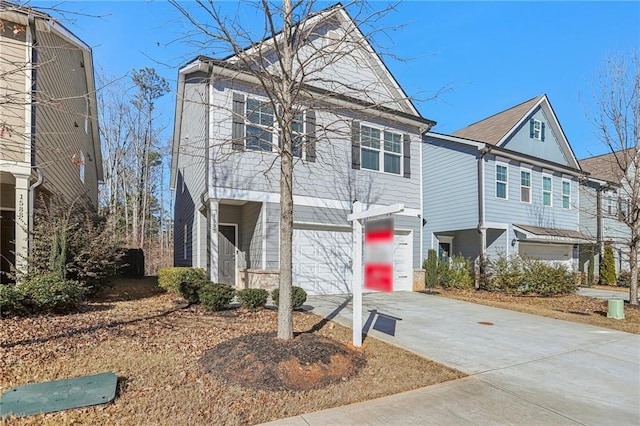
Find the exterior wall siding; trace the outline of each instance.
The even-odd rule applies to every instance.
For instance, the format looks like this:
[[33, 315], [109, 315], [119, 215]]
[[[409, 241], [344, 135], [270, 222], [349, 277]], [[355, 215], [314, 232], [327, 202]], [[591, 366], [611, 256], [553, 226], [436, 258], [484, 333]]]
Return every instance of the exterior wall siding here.
[[425, 237], [423, 241], [423, 255], [426, 256], [427, 250], [432, 248], [432, 240], [427, 235], [462, 229], [476, 228], [478, 224], [478, 199], [477, 148], [445, 141], [435, 138], [427, 137], [423, 146], [423, 160], [422, 164], [423, 178], [423, 217], [426, 221], [424, 228]]
[[[65, 195], [69, 202], [80, 196], [86, 196], [97, 207], [97, 167], [101, 166], [96, 164], [91, 130], [92, 122], [87, 115], [87, 81], [83, 66], [83, 56], [81, 50], [63, 40], [53, 33], [38, 31], [38, 62], [37, 91], [38, 103], [36, 119], [36, 161], [45, 176], [45, 188], [55, 193]], [[73, 164], [72, 159], [81, 157], [82, 151], [85, 161], [85, 173], [84, 184], [81, 180], [79, 166]]]
[[570, 165], [568, 160], [560, 147], [559, 140], [559, 135], [555, 134], [552, 128], [549, 124], [549, 118], [540, 106], [531, 117], [545, 123], [545, 140], [543, 141], [531, 138], [530, 133], [529, 120], [525, 120], [515, 133], [503, 146], [505, 148], [559, 164], [566, 165]]
[[[16, 64], [27, 63], [27, 49], [25, 40], [2, 36], [0, 32], [0, 74], [2, 78], [0, 82], [0, 95], [4, 98], [0, 106], [0, 116], [2, 120], [0, 131], [0, 160], [16, 161], [25, 162], [25, 87], [26, 83], [25, 74], [25, 69]], [[6, 27], [10, 27], [9, 22]]]
[[[492, 222], [522, 224], [534, 226], [564, 229], [578, 230], [579, 210], [579, 194], [577, 178], [555, 172], [548, 172], [536, 167], [532, 167], [524, 163], [487, 155], [485, 159], [485, 221]], [[508, 169], [508, 196], [506, 200], [496, 197], [496, 164], [506, 165]], [[520, 174], [521, 170], [531, 171], [531, 204], [520, 201], [521, 197]], [[542, 176], [552, 176], [552, 207], [543, 206], [542, 199]], [[563, 179], [570, 181], [571, 186], [570, 201], [570, 208], [565, 210], [562, 206], [562, 183]]]
[[[381, 120], [367, 120], [366, 122], [402, 133], [411, 133], [411, 178], [366, 170], [352, 170], [351, 165], [351, 117], [338, 116], [329, 111], [316, 110], [317, 129], [327, 128], [316, 132], [316, 141], [317, 162], [297, 161], [294, 171], [294, 195], [305, 196], [350, 202], [355, 199], [367, 204], [388, 205], [402, 201], [407, 208], [420, 209], [420, 178], [419, 174], [420, 160], [420, 137], [416, 132]], [[226, 105], [231, 105], [232, 92], [249, 89], [238, 85], [233, 86], [223, 81], [217, 81], [214, 86], [215, 97], [214, 138], [213, 143], [216, 148], [212, 178], [212, 188], [218, 188], [234, 191], [250, 191], [272, 193], [279, 193], [279, 161], [275, 154], [270, 152], [244, 151], [233, 151], [230, 144], [231, 134], [232, 113]]]
[[[202, 205], [201, 197], [205, 190], [206, 176], [206, 109], [202, 102], [207, 87], [203, 79], [204, 75], [195, 75], [185, 83], [181, 138], [181, 148], [178, 158], [178, 181], [176, 187], [174, 213], [174, 265], [179, 266], [193, 266], [195, 261], [196, 245], [198, 241], [197, 235], [196, 214]], [[184, 230], [187, 225], [187, 255], [185, 258], [183, 247], [185, 239]], [[205, 246], [204, 254], [208, 253]], [[210, 225], [206, 223], [204, 229]]]

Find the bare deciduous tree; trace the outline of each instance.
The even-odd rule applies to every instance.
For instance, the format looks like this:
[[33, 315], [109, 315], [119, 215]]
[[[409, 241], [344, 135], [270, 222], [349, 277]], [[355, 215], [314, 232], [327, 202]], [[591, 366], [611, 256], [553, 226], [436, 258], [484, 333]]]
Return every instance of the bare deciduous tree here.
[[[256, 31], [256, 26], [251, 27], [239, 16], [228, 16], [222, 12], [219, 5], [211, 0], [197, 0], [195, 8], [176, 0], [170, 1], [186, 19], [194, 31], [190, 41], [199, 41], [200, 48], [231, 54], [225, 61], [230, 72], [249, 74], [255, 83], [255, 89], [266, 97], [274, 118], [275, 137], [263, 141], [269, 146], [268, 151], [277, 153], [271, 165], [279, 165], [280, 213], [280, 254], [278, 339], [291, 339], [293, 335], [291, 300], [292, 278], [293, 198], [295, 179], [294, 168], [298, 161], [295, 154], [300, 145], [307, 143], [308, 137], [301, 137], [296, 125], [305, 105], [316, 110], [330, 111], [342, 125], [331, 128], [331, 123], [317, 123], [317, 129], [326, 134], [338, 134], [350, 138], [351, 127], [347, 136], [344, 116], [352, 116], [358, 112], [375, 113], [403, 110], [400, 105], [408, 100], [404, 95], [382, 100], [380, 82], [353, 81], [328, 71], [332, 65], [342, 60], [351, 61], [354, 69], [363, 66], [357, 53], [362, 51], [375, 55], [370, 46], [372, 33], [386, 31], [379, 21], [396, 5], [387, 5], [380, 10], [371, 10], [366, 2], [355, 1], [318, 12], [314, 1], [285, 0], [280, 3], [264, 0], [251, 3], [263, 19], [261, 30]], [[339, 27], [337, 14], [341, 8], [356, 12], [354, 18], [340, 32], [326, 29], [333, 24]], [[229, 108], [230, 114], [239, 114]], [[182, 40], [190, 39], [186, 34]], [[361, 31], [364, 26], [366, 35]]]
[[611, 152], [614, 160], [610, 162], [611, 171], [618, 181], [623, 202], [619, 218], [628, 229], [628, 238], [625, 242], [628, 256], [630, 275], [630, 303], [638, 306], [638, 258], [640, 247], [640, 81], [640, 62], [637, 51], [630, 55], [610, 56], [598, 80], [595, 121], [598, 136]]

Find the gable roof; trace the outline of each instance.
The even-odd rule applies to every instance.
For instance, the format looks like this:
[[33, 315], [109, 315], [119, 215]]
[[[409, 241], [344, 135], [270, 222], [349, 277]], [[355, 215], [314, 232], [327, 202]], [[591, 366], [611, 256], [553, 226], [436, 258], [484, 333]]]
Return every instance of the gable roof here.
[[[368, 53], [366, 58], [369, 68], [373, 70], [384, 83], [384, 88], [394, 92], [391, 96], [391, 101], [377, 102], [383, 104], [388, 108], [392, 108], [390, 104], [397, 104], [402, 112], [417, 116], [421, 116], [412, 101], [390, 71], [380, 56], [341, 3], [337, 3], [319, 11], [310, 13], [302, 20], [294, 25], [295, 27], [304, 28], [308, 35], [313, 35], [315, 30], [319, 28], [324, 23], [330, 22], [337, 23], [345, 32], [345, 36], [357, 40], [357, 45]], [[251, 56], [257, 52], [262, 59], [266, 56], [265, 48], [269, 50], [276, 40], [282, 37], [282, 30], [274, 36], [269, 36], [262, 39], [245, 48], [239, 50], [237, 54], [231, 54], [221, 60], [232, 63], [238, 63], [241, 55]], [[363, 89], [358, 91], [365, 95], [370, 90]], [[346, 87], [357, 86], [352, 83], [346, 85]], [[356, 97], [352, 92], [350, 97]], [[352, 56], [353, 52], [346, 56]]]
[[503, 147], [525, 122], [540, 108], [545, 112], [545, 116], [549, 119], [548, 125], [552, 127], [557, 138], [560, 148], [570, 167], [580, 170], [580, 165], [549, 101], [545, 93], [470, 125], [453, 133], [454, 136], [481, 142], [498, 147]]
[[628, 149], [616, 151], [580, 160], [579, 162], [582, 169], [588, 173], [594, 178], [604, 180], [608, 182], [619, 184], [624, 176], [624, 172], [632, 160], [636, 151], [633, 147]]
[[472, 124], [451, 134], [454, 136], [474, 140], [494, 145], [498, 145], [505, 137], [530, 110], [545, 96], [543, 95], [531, 99]]

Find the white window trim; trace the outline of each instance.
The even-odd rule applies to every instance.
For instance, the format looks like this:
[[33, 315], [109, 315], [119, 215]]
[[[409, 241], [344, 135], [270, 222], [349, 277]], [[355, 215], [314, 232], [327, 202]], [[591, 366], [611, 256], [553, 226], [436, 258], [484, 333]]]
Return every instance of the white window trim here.
[[[553, 175], [543, 174], [542, 177], [541, 185], [542, 195], [542, 203], [543, 207], [553, 207]], [[544, 201], [544, 195], [546, 191], [545, 192], [544, 185], [544, 180], [545, 178], [549, 178], [551, 183], [550, 191], [548, 191], [550, 194], [550, 204], [545, 206]]]
[[[494, 178], [495, 180], [495, 192], [494, 194], [496, 199], [503, 200], [509, 200], [509, 187], [508, 183], [509, 177], [509, 169], [508, 164], [504, 163], [496, 162]], [[506, 168], [506, 181], [498, 181], [498, 177], [497, 174], [499, 165]], [[505, 198], [498, 197], [498, 183], [505, 183]]]
[[[561, 186], [562, 196], [562, 208], [566, 210], [571, 210], [571, 195], [572, 193], [571, 180], [563, 178], [561, 182], [562, 182]], [[565, 195], [564, 190], [564, 186], [565, 182], [569, 184], [569, 190], [568, 197], [569, 201], [568, 203], [568, 207], [565, 207], [564, 204]]]
[[[252, 95], [247, 95], [245, 99], [244, 125], [244, 145], [246, 152], [257, 152], [263, 154], [279, 155], [280, 145], [280, 136], [281, 130], [276, 119], [276, 112], [274, 109], [274, 121], [272, 127], [266, 127], [249, 121], [248, 116], [248, 106], [249, 100], [258, 101], [272, 106], [271, 102], [266, 98]], [[272, 134], [271, 149], [270, 151], [266, 151], [258, 149], [247, 148], [247, 126], [258, 127]], [[307, 134], [307, 108], [305, 108], [301, 111], [302, 117], [302, 144], [300, 157], [294, 156], [294, 160], [299, 159], [306, 161], [306, 144], [308, 135]]]
[[[542, 140], [542, 121], [534, 118], [533, 121], [533, 138], [537, 140]], [[537, 131], [537, 136], [536, 134]]]
[[[527, 204], [531, 204], [532, 202], [532, 186], [533, 174], [531, 169], [525, 168], [521, 168], [520, 171], [520, 202]], [[523, 186], [522, 183], [522, 173], [525, 172], [529, 174], [529, 186], [527, 187]], [[522, 188], [528, 188], [529, 190], [529, 201], [523, 201], [522, 198]]]
[[[362, 133], [362, 126], [378, 130], [380, 133], [380, 148], [378, 149], [367, 147], [363, 147], [362, 143], [362, 139], [360, 139], [360, 169], [384, 174], [392, 176], [404, 176], [404, 145], [403, 134], [397, 130], [387, 129], [364, 122], [360, 123], [360, 136]], [[376, 170], [363, 167], [362, 154], [362, 149], [368, 149], [374, 151], [378, 151], [378, 164], [379, 168]], [[400, 152], [398, 153], [384, 150], [384, 132], [400, 135]], [[399, 156], [400, 160], [400, 168], [399, 173], [388, 172], [384, 171], [384, 154], [387, 153], [394, 155]]]

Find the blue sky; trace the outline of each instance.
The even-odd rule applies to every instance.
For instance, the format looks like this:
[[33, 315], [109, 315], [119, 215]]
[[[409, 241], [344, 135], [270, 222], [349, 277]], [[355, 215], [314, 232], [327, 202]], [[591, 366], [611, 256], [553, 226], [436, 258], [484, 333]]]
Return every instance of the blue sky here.
[[[439, 123], [433, 131], [448, 133], [546, 92], [578, 159], [606, 152], [606, 148], [598, 141], [587, 115], [594, 107], [594, 82], [608, 55], [640, 49], [640, 2], [453, 2], [405, 1], [383, 19], [382, 25], [390, 28], [405, 25], [377, 39], [383, 59], [405, 91], [416, 98], [416, 104], [422, 115]], [[153, 66], [175, 89], [178, 66], [200, 53], [213, 55], [176, 40], [185, 30], [175, 9], [164, 1], [119, 1], [61, 2], [31, 1], [33, 7], [57, 5], [61, 8], [93, 16], [67, 15], [73, 22], [62, 19], [62, 23], [93, 48], [95, 66], [110, 76], [118, 77], [134, 69]], [[157, 106], [166, 125], [165, 138], [170, 137], [175, 99], [171, 93]], [[240, 6], [235, 2], [223, 2], [226, 9], [235, 11]], [[244, 19], [251, 25], [254, 14], [241, 9]], [[386, 3], [376, 1], [371, 7], [384, 7]], [[430, 98], [444, 88], [448, 88], [434, 100]], [[393, 56], [408, 59], [399, 62]]]

